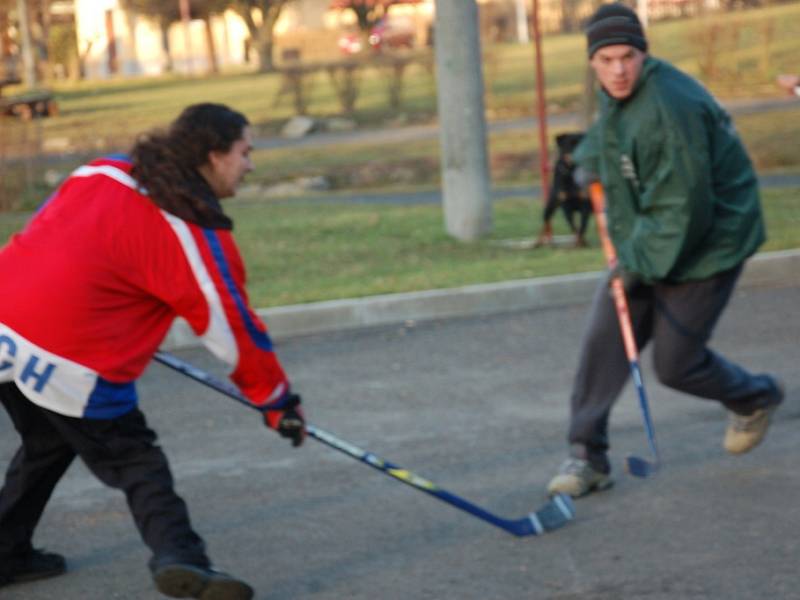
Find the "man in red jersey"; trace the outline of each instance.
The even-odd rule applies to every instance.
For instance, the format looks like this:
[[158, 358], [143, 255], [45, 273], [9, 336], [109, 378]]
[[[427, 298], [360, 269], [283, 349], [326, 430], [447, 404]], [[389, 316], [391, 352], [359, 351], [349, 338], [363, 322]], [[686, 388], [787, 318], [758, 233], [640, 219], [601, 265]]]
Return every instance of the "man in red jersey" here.
[[166, 131], [140, 135], [129, 156], [100, 159], [77, 169], [0, 253], [0, 398], [23, 442], [10, 464], [0, 496], [0, 585], [61, 574], [66, 569], [64, 557], [33, 548], [32, 536], [54, 487], [77, 455], [104, 484], [123, 490], [141, 537], [153, 553], [149, 566], [157, 588], [167, 596], [243, 600], [253, 597], [248, 584], [213, 568], [202, 540], [192, 528], [185, 502], [175, 493], [168, 462], [138, 406], [135, 384], [177, 316], [183, 317], [214, 354], [232, 366], [231, 379], [264, 414], [267, 425], [300, 446], [306, 433], [299, 395], [293, 394], [264, 325], [251, 308], [244, 288], [245, 269], [231, 233], [232, 225], [218, 201], [233, 194], [252, 166], [250, 133], [246, 117], [220, 104], [200, 104], [187, 107]]

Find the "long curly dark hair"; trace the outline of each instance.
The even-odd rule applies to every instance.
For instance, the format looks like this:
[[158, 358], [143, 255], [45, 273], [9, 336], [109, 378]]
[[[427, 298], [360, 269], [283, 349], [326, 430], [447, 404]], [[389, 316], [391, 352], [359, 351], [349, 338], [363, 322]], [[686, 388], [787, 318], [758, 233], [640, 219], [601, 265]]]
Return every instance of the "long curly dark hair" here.
[[242, 135], [249, 122], [244, 115], [222, 104], [202, 103], [188, 106], [166, 130], [155, 130], [139, 135], [130, 153], [133, 164], [132, 174], [157, 206], [183, 219], [205, 227], [230, 229], [233, 223], [222, 211], [220, 204], [207, 182], [197, 169], [207, 162], [210, 151], [227, 152]]

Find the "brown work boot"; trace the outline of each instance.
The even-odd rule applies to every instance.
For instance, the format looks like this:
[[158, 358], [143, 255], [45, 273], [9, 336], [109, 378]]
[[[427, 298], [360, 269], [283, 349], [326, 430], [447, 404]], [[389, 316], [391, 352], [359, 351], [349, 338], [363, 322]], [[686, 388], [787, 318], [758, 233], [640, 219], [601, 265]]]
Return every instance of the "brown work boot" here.
[[726, 451], [732, 454], [743, 454], [755, 448], [764, 438], [771, 423], [772, 416], [782, 402], [785, 394], [785, 389], [782, 381], [773, 377], [772, 379], [775, 390], [773, 398], [767, 406], [756, 410], [751, 415], [742, 415], [729, 411], [729, 420], [723, 444]]

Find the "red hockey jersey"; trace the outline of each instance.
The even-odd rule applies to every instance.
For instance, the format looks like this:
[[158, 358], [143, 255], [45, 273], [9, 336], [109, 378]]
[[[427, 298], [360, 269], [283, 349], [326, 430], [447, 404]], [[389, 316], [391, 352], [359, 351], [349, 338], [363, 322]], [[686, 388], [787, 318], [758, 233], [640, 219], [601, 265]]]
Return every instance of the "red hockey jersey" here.
[[137, 403], [135, 384], [177, 316], [183, 317], [211, 351], [233, 367], [230, 378], [257, 405], [279, 403], [289, 391], [289, 383], [273, 350], [266, 328], [249, 305], [245, 289], [245, 267], [229, 230], [203, 228], [163, 211], [151, 201], [130, 174], [130, 164], [124, 160], [102, 159], [77, 169], [37, 213], [22, 232], [14, 235], [0, 252], [0, 382], [12, 380], [31, 401], [54, 412], [73, 417], [112, 418], [131, 410]]

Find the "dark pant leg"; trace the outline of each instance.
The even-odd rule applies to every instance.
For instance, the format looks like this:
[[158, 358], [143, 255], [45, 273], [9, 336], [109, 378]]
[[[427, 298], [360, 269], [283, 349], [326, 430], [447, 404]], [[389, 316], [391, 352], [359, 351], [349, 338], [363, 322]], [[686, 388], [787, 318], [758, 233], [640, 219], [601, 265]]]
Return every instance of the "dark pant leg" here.
[[48, 412], [50, 422], [72, 446], [94, 475], [109, 486], [123, 491], [138, 529], [144, 541], [152, 551], [156, 559], [170, 557], [178, 561], [203, 566], [209, 565], [203, 541], [192, 528], [186, 503], [175, 493], [173, 478], [165, 455], [156, 443], [157, 435], [147, 425], [143, 414], [137, 408], [121, 417], [105, 420], [75, 419]]
[[[608, 436], [608, 421], [611, 409], [630, 374], [630, 364], [626, 355], [616, 310], [608, 288], [608, 280], [604, 279], [596, 290], [581, 346], [578, 369], [574, 381], [571, 399], [571, 417], [568, 438], [573, 456], [589, 460], [595, 469], [607, 472], [610, 468], [606, 454], [609, 447]], [[649, 339], [652, 327], [653, 304], [652, 287], [638, 284], [628, 295], [629, 312], [638, 348], [643, 348]]]
[[34, 530], [56, 485], [75, 457], [75, 453], [43, 415], [40, 409], [29, 401], [18, 389], [14, 383], [0, 384], [0, 398], [22, 440], [20, 447], [13, 458], [7, 471], [4, 485], [0, 493], [0, 558], [14, 554], [21, 554], [31, 550], [31, 542]]
[[731, 296], [736, 282], [741, 271], [740, 267], [705, 280], [674, 285], [659, 285], [655, 286], [656, 312], [653, 337], [655, 370], [660, 381], [669, 387], [702, 398], [716, 400], [735, 412], [746, 415], [768, 403], [775, 392], [768, 376], [751, 374], [741, 367], [708, 348], [712, 332]]
[[584, 237], [592, 212], [592, 207], [590, 202], [586, 200], [580, 200], [579, 203], [580, 220], [579, 235]]

